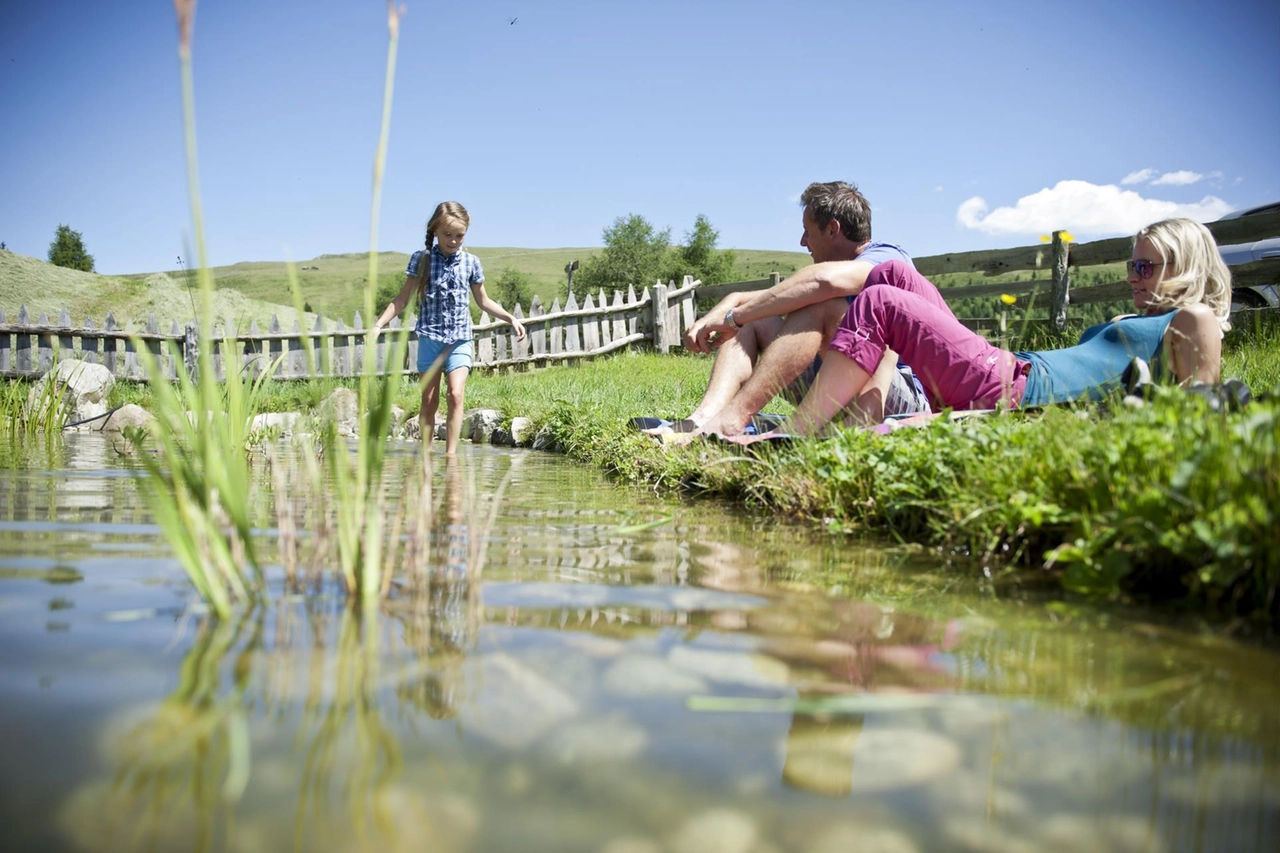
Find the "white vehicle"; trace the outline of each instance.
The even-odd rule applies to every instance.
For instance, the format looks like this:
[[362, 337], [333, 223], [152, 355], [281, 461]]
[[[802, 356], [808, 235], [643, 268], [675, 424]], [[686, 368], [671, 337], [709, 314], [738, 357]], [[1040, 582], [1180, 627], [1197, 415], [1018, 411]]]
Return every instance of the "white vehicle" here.
[[[1280, 236], [1250, 243], [1220, 245], [1219, 251], [1227, 265], [1242, 264], [1260, 260], [1280, 258]], [[1280, 308], [1280, 283], [1265, 284], [1233, 288], [1231, 311], [1254, 308]], [[1280, 211], [1280, 201], [1270, 204], [1234, 212], [1221, 218], [1225, 220]]]

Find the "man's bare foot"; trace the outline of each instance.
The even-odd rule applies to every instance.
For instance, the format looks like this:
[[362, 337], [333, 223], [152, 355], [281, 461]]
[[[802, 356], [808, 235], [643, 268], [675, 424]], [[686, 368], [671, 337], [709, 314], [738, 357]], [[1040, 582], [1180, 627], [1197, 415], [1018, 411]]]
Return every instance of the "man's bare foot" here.
[[712, 418], [703, 424], [695, 431], [700, 434], [717, 435], [723, 437], [729, 437], [741, 435], [750, 419], [750, 415], [740, 419], [722, 413]]

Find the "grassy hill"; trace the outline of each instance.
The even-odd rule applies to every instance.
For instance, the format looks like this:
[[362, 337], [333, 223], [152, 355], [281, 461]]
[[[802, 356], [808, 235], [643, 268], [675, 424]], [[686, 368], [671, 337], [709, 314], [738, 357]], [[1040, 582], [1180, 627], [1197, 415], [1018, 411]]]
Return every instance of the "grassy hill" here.
[[[82, 326], [88, 317], [101, 329], [107, 314], [112, 312], [120, 328], [131, 321], [138, 330], [144, 328], [148, 317], [154, 314], [162, 331], [168, 332], [173, 322], [183, 325], [194, 317], [194, 280], [190, 291], [183, 276], [161, 273], [132, 277], [115, 277], [81, 272], [51, 265], [38, 259], [0, 250], [0, 308], [8, 322], [15, 322], [20, 308], [25, 306], [33, 323], [44, 312], [54, 324], [64, 308], [68, 310], [73, 326]], [[227, 289], [218, 291], [215, 300], [215, 315], [219, 321], [245, 328], [254, 320], [265, 331], [272, 315], [277, 315], [283, 328], [291, 329], [296, 317], [294, 308], [247, 297], [238, 290]]]
[[[194, 272], [171, 270], [110, 277], [60, 268], [30, 257], [0, 250], [0, 309], [12, 323], [23, 304], [34, 322], [43, 311], [55, 322], [61, 309], [68, 309], [76, 326], [89, 316], [100, 326], [111, 311], [120, 325], [132, 320], [139, 327], [154, 313], [164, 330], [174, 321], [183, 324], [193, 317]], [[212, 269], [218, 290], [215, 313], [220, 320], [231, 319], [239, 326], [255, 320], [263, 330], [274, 313], [286, 329], [295, 321], [286, 262], [244, 262]], [[326, 254], [294, 264], [304, 300], [316, 314], [351, 325], [357, 311], [363, 311], [369, 257], [364, 253]], [[563, 248], [469, 247], [483, 262], [488, 279], [493, 282], [507, 266], [528, 274], [534, 279], [534, 291], [548, 307], [557, 296], [563, 301], [566, 290], [565, 266], [573, 260], [583, 261], [599, 252], [600, 248]], [[765, 278], [774, 270], [785, 276], [809, 262], [807, 253], [737, 250], [738, 269], [741, 279]], [[397, 252], [381, 252], [377, 269], [380, 282], [401, 281], [409, 255]], [[308, 313], [308, 323], [314, 325], [316, 315]]]

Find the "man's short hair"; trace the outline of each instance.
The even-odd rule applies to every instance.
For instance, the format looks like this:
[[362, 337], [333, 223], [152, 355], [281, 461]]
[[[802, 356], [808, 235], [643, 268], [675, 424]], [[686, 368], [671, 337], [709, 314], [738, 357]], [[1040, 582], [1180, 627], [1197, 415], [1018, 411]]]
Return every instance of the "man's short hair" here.
[[845, 237], [855, 243], [865, 243], [871, 239], [871, 212], [869, 203], [855, 185], [840, 181], [810, 184], [801, 195], [801, 204], [809, 209], [814, 221], [820, 228], [824, 228], [833, 220], [838, 222]]

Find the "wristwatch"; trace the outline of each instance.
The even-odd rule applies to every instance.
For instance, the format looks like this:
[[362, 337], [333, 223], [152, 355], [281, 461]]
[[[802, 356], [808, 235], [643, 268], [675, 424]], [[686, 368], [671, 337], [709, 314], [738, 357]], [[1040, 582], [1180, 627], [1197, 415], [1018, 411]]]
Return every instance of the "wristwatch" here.
[[735, 330], [739, 330], [743, 327], [733, 319], [733, 309], [731, 308], [726, 312], [725, 321], [729, 326]]

